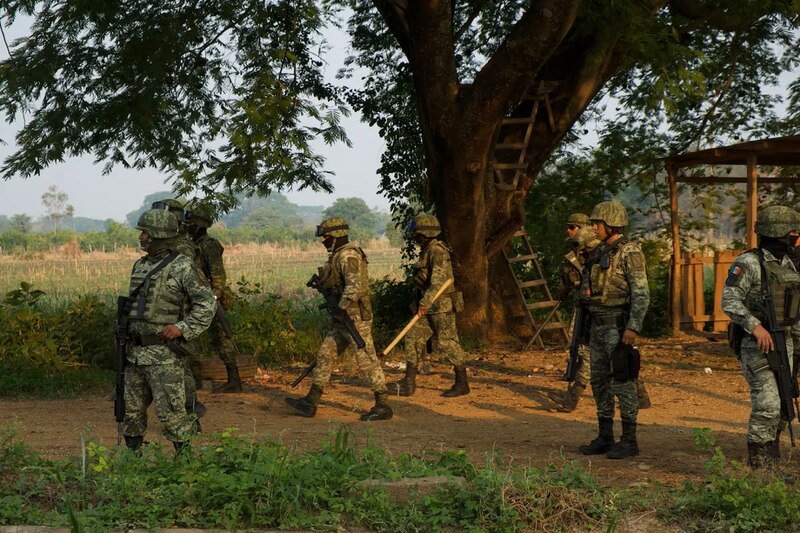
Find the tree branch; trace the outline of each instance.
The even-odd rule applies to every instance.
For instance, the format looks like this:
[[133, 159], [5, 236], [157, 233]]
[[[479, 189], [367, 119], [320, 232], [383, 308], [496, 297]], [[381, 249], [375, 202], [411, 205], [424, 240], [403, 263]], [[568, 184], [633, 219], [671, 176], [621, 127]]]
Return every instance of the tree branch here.
[[473, 131], [499, 119], [518, 103], [525, 92], [536, 80], [540, 70], [558, 47], [576, 19], [580, 2], [576, 0], [535, 0], [531, 6], [514, 26], [498, 50], [476, 76], [469, 96], [462, 101], [460, 115], [464, 117], [464, 131]]
[[406, 13], [408, 6], [408, 0], [373, 0], [373, 4], [376, 8], [385, 22], [388, 28], [397, 40], [400, 47], [408, 58], [412, 57], [412, 47], [411, 32], [406, 17]]
[[756, 7], [745, 11], [738, 5], [736, 11], [729, 6], [724, 8], [725, 2], [720, 5], [710, 5], [700, 0], [669, 0], [670, 7], [678, 14], [692, 20], [702, 20], [719, 30], [728, 31], [742, 31], [751, 25], [754, 19], [760, 18], [766, 10]]
[[469, 27], [475, 19], [480, 13], [484, 6], [489, 3], [490, 0], [474, 0], [471, 11], [467, 18], [461, 26], [455, 33], [454, 40], [457, 41]]

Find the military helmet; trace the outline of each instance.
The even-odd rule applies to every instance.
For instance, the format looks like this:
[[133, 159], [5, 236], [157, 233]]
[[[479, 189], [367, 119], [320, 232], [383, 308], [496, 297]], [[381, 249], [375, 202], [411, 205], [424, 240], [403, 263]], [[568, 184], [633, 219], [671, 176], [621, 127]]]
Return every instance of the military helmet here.
[[583, 248], [594, 248], [601, 243], [600, 242], [593, 230], [589, 226], [585, 226], [578, 229], [576, 233], [569, 239], [569, 242]]
[[441, 233], [441, 227], [439, 221], [435, 215], [421, 214], [415, 217], [408, 223], [407, 230], [411, 235], [418, 234], [431, 238], [436, 237]]
[[349, 232], [349, 226], [343, 218], [337, 217], [331, 217], [322, 221], [316, 228], [315, 236], [319, 237], [328, 236], [336, 238], [347, 236]]
[[566, 223], [568, 225], [575, 225], [580, 227], [589, 226], [590, 224], [590, 219], [586, 214], [582, 213], [573, 213], [568, 216]]
[[179, 228], [177, 220], [172, 214], [165, 210], [151, 209], [143, 213], [137, 222], [136, 229], [147, 232], [153, 239], [161, 239], [175, 237], [179, 235]]
[[622, 203], [616, 200], [599, 202], [594, 208], [589, 218], [592, 221], [599, 221], [603, 222], [610, 227], [625, 227], [629, 224], [626, 210]]
[[152, 203], [151, 209], [159, 209], [168, 211], [173, 212], [179, 212], [182, 216], [184, 209], [183, 204], [179, 200], [173, 199], [162, 199], [164, 200], [159, 200]]
[[214, 213], [210, 206], [198, 203], [187, 205], [186, 209], [184, 210], [183, 219], [187, 224], [194, 224], [199, 227], [210, 228], [214, 221]]
[[758, 213], [755, 225], [755, 232], [759, 235], [774, 238], [780, 238], [785, 236], [792, 231], [797, 231], [800, 227], [800, 214], [789, 207], [775, 205], [766, 207]]

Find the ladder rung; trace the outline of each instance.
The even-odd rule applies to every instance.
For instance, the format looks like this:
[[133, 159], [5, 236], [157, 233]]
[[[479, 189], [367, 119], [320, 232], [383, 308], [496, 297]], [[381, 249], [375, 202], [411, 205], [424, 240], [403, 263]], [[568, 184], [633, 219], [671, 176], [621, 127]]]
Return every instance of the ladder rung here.
[[527, 168], [528, 164], [526, 163], [494, 163], [493, 168], [497, 170], [514, 170], [523, 169]]
[[526, 307], [531, 310], [540, 309], [551, 308], [557, 303], [551, 300], [549, 301], [545, 301], [533, 303], [526, 304]]
[[519, 149], [523, 149], [527, 147], [527, 143], [501, 143], [495, 145], [495, 150], [506, 150]]
[[541, 286], [546, 284], [546, 280], [544, 279], [539, 279], [537, 280], [527, 281], [519, 283], [519, 287], [522, 288], [536, 287]]
[[560, 322], [548, 322], [548, 323], [544, 325], [543, 330], [562, 329], [563, 329], [567, 327], [564, 323]]
[[508, 262], [511, 264], [521, 262], [538, 259], [538, 254], [534, 253], [535, 254], [531, 254], [521, 255], [517, 256], [508, 258]]
[[504, 118], [501, 123], [503, 125], [523, 125], [533, 123], [535, 119], [528, 117], [516, 117], [512, 118]]
[[527, 234], [525, 230], [523, 229], [519, 229], [521, 230], [517, 230], [512, 236], [512, 238], [517, 237], [523, 236], [527, 237]]

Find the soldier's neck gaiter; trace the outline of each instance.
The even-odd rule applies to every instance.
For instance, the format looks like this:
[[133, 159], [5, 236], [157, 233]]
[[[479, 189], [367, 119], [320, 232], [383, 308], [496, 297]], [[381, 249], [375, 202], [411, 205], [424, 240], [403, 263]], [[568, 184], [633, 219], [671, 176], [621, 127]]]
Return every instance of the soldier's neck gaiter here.
[[790, 248], [785, 237], [779, 238], [775, 238], [763, 236], [760, 236], [759, 247], [770, 252], [778, 261], [782, 261], [783, 257], [786, 255]]
[[172, 238], [158, 239], [152, 239], [147, 248], [148, 256], [152, 259], [157, 260], [168, 254], [172, 250], [176, 249], [177, 237]]

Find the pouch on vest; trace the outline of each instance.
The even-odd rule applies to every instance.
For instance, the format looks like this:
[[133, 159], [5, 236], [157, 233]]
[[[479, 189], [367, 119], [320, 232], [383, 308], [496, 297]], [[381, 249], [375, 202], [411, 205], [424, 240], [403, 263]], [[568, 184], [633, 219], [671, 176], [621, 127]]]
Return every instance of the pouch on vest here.
[[784, 310], [785, 325], [792, 325], [800, 315], [800, 286], [792, 286], [785, 291]]
[[741, 355], [741, 346], [746, 333], [742, 327], [732, 322], [729, 322], [727, 330], [727, 335], [729, 347], [731, 347], [738, 359]]
[[628, 344], [623, 344], [620, 342], [611, 355], [613, 370], [613, 377], [616, 382], [625, 382], [637, 379], [640, 371], [640, 354], [639, 350]]

